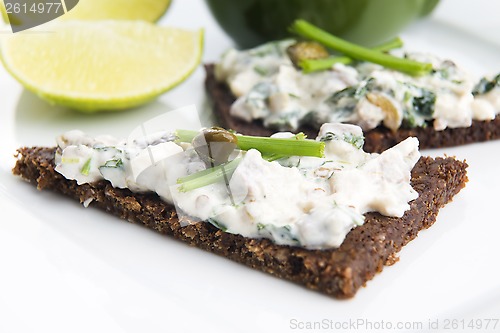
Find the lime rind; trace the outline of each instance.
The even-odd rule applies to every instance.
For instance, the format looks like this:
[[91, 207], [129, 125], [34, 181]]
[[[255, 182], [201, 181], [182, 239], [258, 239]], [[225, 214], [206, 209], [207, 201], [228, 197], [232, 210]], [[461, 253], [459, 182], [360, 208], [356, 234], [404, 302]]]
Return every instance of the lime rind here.
[[20, 25], [21, 23], [18, 18], [13, 15], [9, 18], [9, 15], [7, 14], [5, 4], [3, 0], [0, 0], [0, 10], [2, 19], [4, 23], [12, 25]]
[[166, 12], [170, 8], [171, 0], [89, 0], [80, 0], [78, 4], [65, 15], [60, 18], [63, 20], [104, 20], [108, 19], [123, 20], [143, 20], [149, 22], [157, 22]]
[[[141, 10], [132, 10], [133, 5], [126, 6], [123, 2], [116, 0], [114, 4], [103, 0], [80, 0], [79, 3], [66, 14], [56, 19], [59, 20], [104, 20], [108, 19], [127, 20], [144, 20], [150, 22], [156, 22], [163, 17], [170, 7], [172, 2], [171, 0], [155, 0], [156, 7], [144, 2], [144, 0], [135, 0], [138, 6], [142, 6]], [[3, 21], [8, 24], [17, 25], [22, 25], [23, 23], [20, 17], [14, 13], [10, 15], [11, 22], [9, 22], [9, 17], [6, 12], [3, 0], [0, 0], [0, 10]], [[121, 7], [129, 8], [125, 12]], [[82, 4], [86, 7], [81, 11]], [[88, 1], [89, 4], [83, 3], [84, 1]], [[148, 7], [148, 11], [143, 9]]]

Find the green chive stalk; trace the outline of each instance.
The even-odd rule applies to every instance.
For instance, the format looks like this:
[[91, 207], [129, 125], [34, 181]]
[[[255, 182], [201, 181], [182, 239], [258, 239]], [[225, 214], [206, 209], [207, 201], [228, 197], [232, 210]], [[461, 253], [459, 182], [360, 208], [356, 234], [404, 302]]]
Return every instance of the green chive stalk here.
[[[239, 149], [244, 150], [254, 149], [258, 150], [263, 154], [278, 154], [286, 156], [304, 156], [323, 157], [324, 153], [324, 142], [312, 140], [306, 140], [302, 137], [284, 138], [275, 138], [251, 136], [240, 135], [236, 135], [238, 141], [237, 145]], [[186, 130], [177, 130], [176, 134], [178, 142], [191, 142], [193, 139], [199, 132]]]
[[238, 147], [242, 150], [257, 149], [263, 154], [279, 154], [289, 156], [303, 156], [324, 157], [324, 148], [325, 146], [323, 142], [312, 140], [298, 140], [294, 138], [284, 138], [255, 137], [251, 136], [237, 135], [238, 141]]
[[212, 184], [225, 179], [224, 175], [231, 175], [235, 170], [241, 161], [241, 158], [237, 158], [227, 163], [211, 168], [203, 170], [185, 177], [179, 178], [176, 183], [181, 184], [178, 191], [185, 192], [189, 191]]
[[327, 47], [340, 52], [353, 59], [371, 62], [415, 76], [427, 74], [432, 70], [432, 64], [428, 63], [423, 63], [407, 59], [395, 57], [384, 53], [357, 45], [336, 37], [304, 20], [296, 20], [291, 27], [291, 31], [303, 37], [313, 40], [322, 44]]
[[[328, 58], [320, 59], [307, 59], [299, 62], [299, 66], [303, 69], [304, 73], [309, 73], [324, 70], [331, 69], [334, 64], [341, 63], [346, 65], [351, 63], [355, 60], [346, 56], [333, 56]], [[401, 48], [403, 45], [403, 41], [398, 37], [390, 41], [372, 48], [372, 50], [380, 52], [385, 52], [389, 51], [393, 49]]]
[[[294, 137], [283, 139], [278, 138], [256, 137], [240, 135], [236, 135], [238, 139], [238, 148], [242, 150], [255, 149], [259, 150], [262, 154], [265, 160], [272, 161], [290, 156], [310, 156], [323, 157], [324, 153], [324, 142], [310, 140], [306, 140], [306, 135], [302, 133], [298, 133]], [[237, 158], [224, 164], [200, 171], [195, 173], [178, 179], [176, 183], [180, 184], [178, 190], [182, 192], [186, 192], [215, 183], [220, 181], [227, 180], [227, 176], [232, 174], [243, 158]], [[200, 132], [187, 130], [177, 130], [176, 134], [177, 138], [177, 142], [191, 142]]]
[[199, 132], [197, 131], [189, 130], [177, 129], [175, 135], [176, 133], [177, 140], [175, 141], [180, 142], [187, 142], [191, 143], [195, 136], [199, 134]]

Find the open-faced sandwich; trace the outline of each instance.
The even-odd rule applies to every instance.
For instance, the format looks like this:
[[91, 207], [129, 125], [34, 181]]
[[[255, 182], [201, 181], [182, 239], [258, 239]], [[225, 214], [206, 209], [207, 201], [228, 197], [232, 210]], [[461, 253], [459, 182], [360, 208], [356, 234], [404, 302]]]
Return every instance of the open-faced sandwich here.
[[[207, 76], [206, 87], [214, 102], [216, 115], [223, 126], [248, 135], [269, 135], [278, 130], [282, 131], [303, 132], [312, 136], [324, 122], [352, 123], [361, 126], [365, 134], [365, 151], [380, 152], [411, 136], [419, 138], [421, 148], [445, 147], [500, 138], [500, 76], [477, 79], [450, 60], [444, 60], [429, 54], [406, 53], [403, 57], [396, 57], [383, 52], [402, 45], [398, 38], [374, 49], [366, 49], [343, 41], [299, 19], [291, 28], [300, 35], [318, 42], [290, 40], [272, 42], [253, 49], [241, 51], [231, 49], [224, 53], [217, 64], [206, 66]], [[331, 57], [325, 46], [339, 50], [350, 57]]]
[[417, 138], [409, 138], [380, 154], [364, 152], [361, 128], [353, 125], [323, 124], [315, 141], [308, 139], [304, 135], [281, 132], [269, 137], [255, 137], [242, 135], [219, 128], [211, 128], [198, 131], [177, 130], [154, 133], [134, 140], [120, 140], [110, 136], [90, 137], [79, 131], [69, 131], [57, 139], [57, 147], [50, 148], [36, 147], [19, 149], [13, 172], [42, 189], [52, 190], [78, 200], [86, 206], [96, 207], [134, 223], [141, 224], [195, 246], [276, 276], [338, 298], [348, 298], [384, 267], [397, 261], [397, 253], [422, 230], [434, 224], [439, 209], [465, 186], [467, 164], [449, 157], [439, 158], [420, 157]]

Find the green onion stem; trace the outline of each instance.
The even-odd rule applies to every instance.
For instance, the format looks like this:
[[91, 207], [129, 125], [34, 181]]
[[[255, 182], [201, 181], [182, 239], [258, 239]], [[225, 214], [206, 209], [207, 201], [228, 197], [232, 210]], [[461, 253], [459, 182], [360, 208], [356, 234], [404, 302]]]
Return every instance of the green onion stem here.
[[[189, 191], [221, 181], [225, 179], [224, 174], [230, 176], [236, 169], [240, 162], [241, 162], [242, 158], [237, 158], [225, 164], [204, 170], [192, 174], [178, 179], [176, 183], [181, 184], [178, 191], [185, 192]], [[264, 159], [270, 162], [286, 157], [286, 155], [278, 154], [272, 154], [263, 156]]]
[[423, 63], [407, 59], [395, 57], [384, 53], [366, 48], [346, 41], [330, 34], [304, 20], [296, 20], [291, 27], [292, 31], [301, 36], [319, 42], [325, 46], [338, 51], [353, 59], [362, 60], [374, 63], [412, 75], [422, 75], [432, 71], [432, 64], [428, 63]]
[[[303, 135], [298, 134], [295, 138], [275, 138], [251, 136], [240, 135], [236, 135], [238, 141], [237, 145], [239, 149], [244, 150], [254, 149], [258, 150], [263, 154], [278, 154], [288, 156], [304, 156], [323, 157], [324, 153], [324, 142], [303, 139]], [[187, 130], [177, 130], [176, 134], [178, 142], [191, 142], [194, 138], [200, 132]]]
[[[263, 158], [270, 162], [292, 155], [300, 155], [301, 152], [309, 154], [301, 156], [315, 156], [322, 157], [324, 149], [324, 142], [320, 142], [311, 140], [306, 140], [306, 136], [302, 133], [297, 133], [293, 138], [283, 139], [237, 135], [240, 149], [245, 150], [253, 148], [261, 151]], [[226, 180], [228, 175], [231, 175], [240, 163], [243, 158], [237, 158], [222, 165], [200, 171], [190, 175], [178, 179], [176, 183], [180, 184], [179, 191], [186, 192], [221, 181]], [[178, 130], [176, 134], [178, 142], [189, 142], [199, 133], [195, 131], [182, 130]], [[277, 149], [270, 149], [269, 145], [273, 145], [278, 142]], [[292, 149], [283, 148], [285, 147], [296, 146]], [[270, 140], [262, 140], [264, 139], [272, 139]]]
[[[333, 56], [328, 58], [320, 59], [308, 59], [304, 60], [299, 63], [300, 67], [303, 69], [304, 73], [309, 73], [324, 70], [331, 69], [333, 65], [337, 63], [341, 63], [346, 65], [351, 63], [354, 61], [352, 58], [345, 56]], [[385, 52], [394, 49], [401, 48], [403, 45], [403, 41], [398, 37], [383, 44], [374, 47], [371, 49], [380, 52]]]
[[[218, 169], [222, 169], [221, 165], [203, 170], [184, 177], [179, 178], [177, 181], [178, 185], [206, 175], [210, 174], [214, 172]], [[226, 170], [227, 171], [232, 169], [232, 168], [237, 166], [241, 160], [241, 158], [237, 158], [223, 165]]]
[[241, 161], [241, 158], [237, 158], [223, 165], [218, 166], [200, 171], [185, 177], [179, 178], [177, 181], [177, 183], [181, 184], [178, 191], [185, 192], [189, 191], [212, 184], [225, 179], [224, 174], [228, 175], [232, 174], [238, 165]]
[[268, 161], [268, 162], [272, 162], [288, 156], [280, 154], [272, 153], [274, 154], [266, 154], [262, 156], [263, 158], [264, 159]]
[[242, 150], [257, 149], [263, 154], [279, 154], [289, 156], [306, 156], [323, 157], [324, 153], [324, 143], [319, 141], [311, 140], [299, 140], [295, 138], [280, 138], [258, 137], [239, 135], [237, 135], [238, 141], [238, 147]]
[[176, 130], [176, 134], [177, 140], [175, 141], [182, 142], [189, 142], [189, 143], [193, 140], [195, 136], [199, 134], [199, 132], [198, 131], [188, 130], [178, 129], [180, 130]]

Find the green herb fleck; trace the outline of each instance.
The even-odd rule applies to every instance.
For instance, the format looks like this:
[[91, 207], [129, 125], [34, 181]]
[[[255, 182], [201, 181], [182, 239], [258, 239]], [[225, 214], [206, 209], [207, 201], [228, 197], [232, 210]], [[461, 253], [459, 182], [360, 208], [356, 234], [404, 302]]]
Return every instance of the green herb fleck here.
[[296, 42], [295, 40], [289, 39], [287, 40], [275, 41], [266, 43], [260, 46], [250, 50], [249, 53], [251, 56], [260, 57], [270, 56], [274, 55], [281, 56], [286, 53], [286, 48]]
[[269, 71], [265, 68], [261, 66], [255, 65], [257, 66], [253, 66], [255, 67], [253, 68], [255, 72], [262, 76], [267, 76], [269, 73]]
[[259, 223], [257, 225], [257, 229], [261, 235], [267, 236], [275, 240], [279, 244], [287, 244], [291, 245], [300, 246], [300, 242], [298, 238], [294, 234], [292, 227], [290, 225], [280, 226], [282, 227], [271, 224], [267, 224]]
[[109, 160], [105, 163], [103, 167], [116, 168], [122, 167], [123, 166], [123, 162], [122, 159], [112, 159], [114, 160]]
[[375, 86], [375, 78], [368, 78], [368, 79], [355, 86], [351, 86], [344, 88], [344, 89], [334, 93], [331, 97], [328, 98], [327, 103], [330, 104], [339, 104], [340, 101], [346, 98], [350, 98], [355, 100], [359, 100], [365, 96], [368, 92], [374, 90]]
[[212, 218], [209, 218], [207, 221], [214, 226], [219, 229], [225, 232], [227, 231], [227, 227], [223, 224], [219, 222]]
[[496, 77], [491, 80], [485, 79], [487, 78], [482, 78], [479, 82], [474, 88], [472, 92], [474, 96], [486, 94], [487, 93], [494, 89], [495, 87], [500, 86], [500, 75], [499, 73]]
[[79, 163], [80, 160], [77, 158], [68, 158], [64, 157], [61, 159], [61, 163], [64, 164], [75, 164]]
[[354, 135], [351, 133], [345, 133], [344, 136], [343, 140], [348, 143], [354, 146], [355, 148], [360, 149], [363, 147], [364, 143], [364, 137], [362, 136], [358, 136]]
[[433, 118], [432, 117], [434, 110], [436, 100], [436, 96], [434, 92], [426, 89], [422, 89], [422, 96], [415, 96], [413, 99], [413, 107], [415, 112], [425, 117]]
[[363, 147], [364, 143], [364, 137], [362, 136], [357, 136], [351, 133], [344, 133], [342, 137], [340, 137], [336, 134], [331, 132], [327, 132], [320, 140], [320, 141], [325, 142], [333, 140], [341, 140], [346, 142], [354, 146], [355, 148], [360, 149]]
[[91, 158], [89, 158], [85, 163], [82, 168], [81, 170], [81, 174], [85, 176], [88, 176], [90, 171], [91, 165]]

